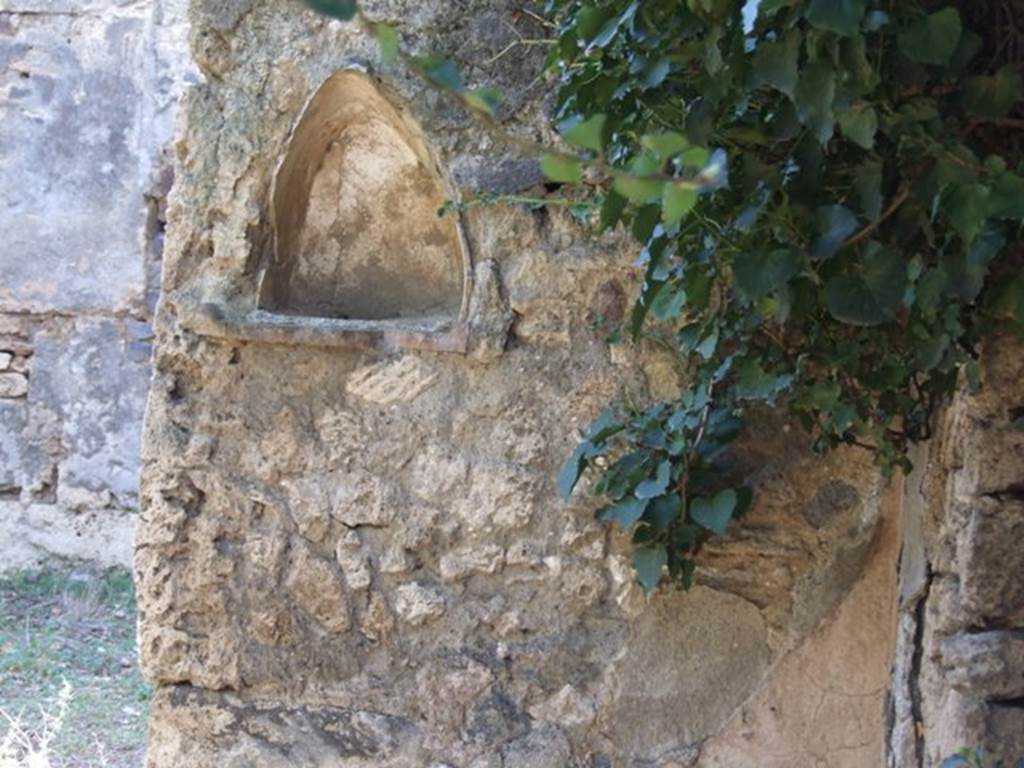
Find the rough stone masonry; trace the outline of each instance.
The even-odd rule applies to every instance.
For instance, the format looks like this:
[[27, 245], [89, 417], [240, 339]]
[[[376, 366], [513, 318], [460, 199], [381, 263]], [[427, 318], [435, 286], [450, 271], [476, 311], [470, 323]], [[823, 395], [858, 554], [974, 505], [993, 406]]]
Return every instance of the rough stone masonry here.
[[173, 107], [191, 68], [185, 40], [184, 0], [0, 0], [0, 570], [37, 565], [57, 557], [106, 565], [129, 565], [137, 506], [141, 421], [149, 378], [150, 320], [158, 288], [164, 197], [172, 176], [162, 148], [171, 138]]
[[[194, 0], [190, 12], [192, 54], [202, 76], [182, 106], [143, 453], [142, 512], [136, 549], [142, 667], [157, 687], [150, 730], [149, 766], [388, 766], [476, 768], [562, 768], [566, 766], [876, 766], [886, 761], [886, 694], [896, 634], [896, 565], [901, 525], [899, 487], [885, 487], [867, 457], [854, 451], [813, 458], [800, 437], [766, 414], [735, 465], [759, 491], [745, 523], [705, 552], [698, 587], [645, 599], [633, 581], [624, 535], [597, 524], [585, 494], [567, 506], [556, 499], [553, 478], [585, 425], [616, 395], [669, 397], [679, 388], [678, 372], [657, 351], [608, 344], [608, 327], [622, 317], [633, 289], [628, 242], [616, 234], [594, 241], [567, 213], [478, 205], [438, 221], [436, 205], [478, 190], [544, 192], [534, 161], [505, 154], [457, 108], [399, 68], [380, 69], [374, 42], [352, 28], [279, 0]], [[397, 24], [412, 52], [440, 51], [457, 59], [473, 85], [497, 85], [508, 97], [501, 119], [511, 130], [548, 139], [539, 51], [510, 43], [544, 33], [514, 2], [365, 2], [371, 17]]]

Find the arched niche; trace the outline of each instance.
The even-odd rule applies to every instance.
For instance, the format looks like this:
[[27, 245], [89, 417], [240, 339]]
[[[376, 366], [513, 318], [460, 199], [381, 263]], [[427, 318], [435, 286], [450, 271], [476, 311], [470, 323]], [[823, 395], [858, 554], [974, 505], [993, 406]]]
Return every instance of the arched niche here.
[[258, 309], [279, 315], [359, 320], [412, 319], [458, 319], [465, 315], [469, 265], [456, 216], [438, 217], [437, 211], [449, 195], [418, 127], [390, 101], [366, 75], [352, 70], [334, 74], [318, 89], [296, 126], [273, 183], [271, 204], [274, 250], [259, 287]]

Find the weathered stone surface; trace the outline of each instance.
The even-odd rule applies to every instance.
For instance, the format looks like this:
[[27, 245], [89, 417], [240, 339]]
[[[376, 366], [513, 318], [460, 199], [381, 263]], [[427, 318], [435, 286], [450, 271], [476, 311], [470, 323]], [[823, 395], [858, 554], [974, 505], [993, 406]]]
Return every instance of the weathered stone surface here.
[[[676, 391], [678, 376], [641, 348], [615, 352], [596, 318], [621, 317], [632, 289], [629, 246], [620, 234], [592, 240], [566, 212], [535, 213], [513, 206], [479, 206], [457, 213], [472, 267], [460, 312], [467, 354], [445, 352], [443, 346], [310, 344], [352, 326], [322, 326], [316, 338], [297, 332], [293, 318], [274, 336], [210, 335], [189, 320], [206, 301], [254, 312], [287, 201], [271, 201], [275, 175], [305, 103], [331, 75], [375, 57], [376, 44], [357, 29], [266, 0], [237, 4], [200, 0], [192, 4], [193, 58], [209, 77], [186, 98], [179, 142], [144, 451], [143, 510], [136, 557], [144, 670], [161, 688], [152, 719], [150, 765], [318, 765], [330, 736], [320, 710], [378, 712], [410, 724], [412, 736], [389, 752], [343, 758], [354, 765], [468, 766], [690, 765], [697, 747], [759, 689], [782, 653], [801, 642], [857, 580], [878, 526], [878, 475], [866, 457], [851, 452], [814, 466], [801, 439], [772, 427], [736, 468], [758, 486], [758, 504], [726, 540], [706, 550], [695, 591], [644, 597], [629, 566], [629, 537], [593, 521], [594, 502], [583, 495], [567, 506], [556, 498], [553, 479], [581, 430], [623, 388], [639, 401]], [[399, 106], [408, 135], [421, 135], [441, 179], [478, 161], [485, 137], [423, 84], [396, 71], [363, 80]], [[517, 11], [483, 0], [457, 9], [384, 0], [364, 4], [372, 18], [401, 22], [404, 37], [427, 50], [456, 43], [467, 57], [509, 25], [535, 24]], [[516, 123], [525, 131], [547, 131], [542, 99], [529, 86], [540, 63], [535, 51], [515, 51], [498, 66], [473, 72], [474, 83], [501, 83], [519, 102]], [[815, 526], [802, 513], [825, 483], [845, 484], [855, 491]], [[396, 220], [408, 211], [372, 197], [388, 179], [369, 179], [365, 200], [345, 200], [344, 207], [368, 205]], [[362, 233], [324, 228], [319, 242], [342, 259]], [[400, 268], [405, 254], [399, 248], [371, 253], [383, 273]], [[317, 198], [316, 216], [333, 214], [329, 195]], [[463, 34], [462, 23], [481, 30], [482, 39]], [[639, 365], [616, 366], [615, 354]]]
[[888, 735], [877, 725], [885, 719], [890, 668], [896, 633], [896, 563], [900, 547], [901, 487], [889, 489], [883, 523], [878, 530], [875, 545], [863, 573], [836, 610], [801, 646], [781, 661], [764, 687], [735, 713], [723, 730], [703, 744], [698, 765], [709, 768], [755, 765], [767, 768], [857, 768], [884, 764]]
[[153, 702], [154, 722], [173, 725], [172, 732], [191, 735], [187, 740], [169, 741], [157, 738], [150, 748], [148, 759], [151, 764], [175, 764], [197, 768], [265, 768], [286, 764], [293, 766], [342, 766], [346, 768], [402, 768], [423, 764], [417, 762], [419, 734], [412, 722], [380, 712], [356, 708], [314, 707], [284, 710], [276, 702], [242, 697], [229, 693], [213, 693], [182, 685], [162, 690]]
[[919, 474], [908, 506], [908, 557], [901, 587], [902, 606], [893, 691], [894, 707], [890, 767], [907, 768], [938, 763], [965, 746], [980, 750], [994, 762], [1015, 763], [1024, 753], [1024, 722], [1018, 702], [1024, 693], [1020, 632], [1024, 624], [1024, 597], [1020, 576], [1024, 565], [1018, 544], [1024, 522], [1024, 507], [1017, 491], [1024, 476], [1024, 454], [1018, 425], [1021, 403], [1020, 382], [1024, 377], [1024, 355], [1019, 341], [999, 337], [986, 343], [981, 356], [982, 385], [978, 394], [959, 393], [943, 416], [937, 437]]
[[[700, 588], [688, 594], [660, 594], [634, 622], [631, 640], [624, 653], [608, 671], [610, 704], [601, 714], [602, 725], [617, 749], [637, 757], [692, 743], [711, 731], [741, 704], [751, 692], [750, 682], [762, 679], [770, 659], [767, 633], [762, 617], [753, 605], [731, 595]], [[669, 677], [663, 672], [668, 668], [674, 671]]]
[[113, 509], [99, 509], [71, 514], [54, 504], [42, 504], [3, 500], [3, 486], [0, 480], [0, 539], [3, 543], [3, 567], [8, 568], [30, 568], [45, 563], [52, 565], [55, 561], [73, 562], [88, 561], [102, 568], [122, 565], [131, 561], [133, 539], [136, 517], [135, 512]]
[[0, 259], [0, 398], [23, 401], [16, 424], [9, 411], [0, 414], [0, 501], [21, 503], [4, 511], [5, 534], [0, 545], [0, 569], [37, 565], [54, 556], [106, 565], [128, 565], [135, 508], [142, 406], [149, 377], [149, 315], [158, 285], [164, 198], [170, 176], [164, 145], [171, 139], [176, 101], [192, 69], [186, 49], [185, 0], [147, 0], [135, 3], [118, 0], [9, 0], [0, 5], [0, 211], [0, 232], [5, 254]]
[[493, 574], [499, 571], [504, 562], [504, 552], [500, 546], [492, 544], [469, 545], [458, 551], [449, 552], [440, 558], [440, 574], [445, 581], [459, 581], [475, 573]]
[[963, 694], [988, 699], [1011, 699], [1024, 698], [1024, 630], [997, 631], [968, 634], [960, 634], [942, 641], [942, 664], [948, 668], [950, 685]]
[[[173, 97], [187, 71], [182, 55], [163, 43], [182, 40], [184, 29], [179, 20], [183, 3], [165, 0], [139, 4], [105, 1], [59, 4], [14, 1], [3, 4], [4, 20], [10, 31], [0, 35], [0, 72], [11, 84], [0, 97], [0, 206], [6, 213], [0, 220], [0, 240], [11, 257], [0, 260], [0, 310], [51, 311], [115, 310], [141, 306], [146, 283], [140, 236], [146, 221], [144, 197], [149, 170], [160, 147], [170, 136]], [[155, 13], [163, 23], [155, 26], [147, 22]]]
[[428, 585], [417, 583], [410, 583], [398, 587], [394, 592], [395, 610], [404, 621], [412, 626], [419, 626], [437, 619], [445, 613], [445, 601], [444, 596], [438, 588]]
[[546, 724], [502, 748], [502, 768], [563, 768], [570, 762], [571, 750], [567, 739], [557, 726]]
[[339, 575], [329, 562], [321, 559], [304, 547], [298, 546], [284, 584], [298, 604], [329, 632], [343, 632], [350, 627], [349, 605]]
[[436, 376], [423, 362], [412, 356], [405, 356], [396, 361], [390, 361], [373, 365], [354, 373], [346, 385], [347, 393], [379, 405], [387, 405], [395, 402], [411, 400], [431, 385]]
[[0, 398], [17, 398], [25, 396], [28, 391], [28, 378], [23, 374], [15, 372], [5, 372], [0, 374]]
[[[983, 496], [976, 499], [966, 512], [967, 524], [957, 540], [957, 558], [960, 564], [961, 593], [963, 610], [969, 612], [978, 625], [1024, 626], [1024, 555], [1024, 548], [1018, 544], [1024, 540], [1024, 501], [1013, 498], [1001, 500]], [[1021, 469], [1024, 470], [1024, 455], [1021, 456]]]
[[17, 377], [28, 390], [16, 399], [0, 399], [0, 501], [21, 505], [18, 510], [12, 506], [5, 517], [9, 537], [4, 538], [3, 567], [25, 567], [44, 562], [49, 554], [109, 564], [130, 562], [132, 527], [138, 501], [139, 433], [147, 385], [148, 359], [134, 358], [130, 349], [131, 335], [122, 319], [27, 319], [20, 324], [25, 337], [18, 360], [32, 360], [31, 374], [8, 372], [0, 376]]

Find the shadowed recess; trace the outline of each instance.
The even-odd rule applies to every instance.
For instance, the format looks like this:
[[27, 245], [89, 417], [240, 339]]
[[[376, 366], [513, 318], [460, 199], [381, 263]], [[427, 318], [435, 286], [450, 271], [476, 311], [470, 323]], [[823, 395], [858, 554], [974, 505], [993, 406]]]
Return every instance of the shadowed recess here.
[[281, 314], [361, 319], [456, 317], [463, 303], [465, 263], [458, 225], [453, 217], [440, 218], [436, 212], [446, 199], [444, 185], [418, 127], [362, 73], [347, 71], [335, 74], [320, 87], [294, 130], [287, 153], [275, 179], [272, 204], [275, 239], [274, 256], [261, 284], [260, 307]]

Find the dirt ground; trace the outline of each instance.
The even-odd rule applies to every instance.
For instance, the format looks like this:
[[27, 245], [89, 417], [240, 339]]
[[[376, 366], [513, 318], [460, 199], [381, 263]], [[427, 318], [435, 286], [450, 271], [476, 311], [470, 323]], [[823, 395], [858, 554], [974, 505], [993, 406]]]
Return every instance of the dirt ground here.
[[[152, 690], [138, 672], [135, 650], [135, 604], [131, 575], [123, 570], [100, 572], [47, 570], [9, 574], [0, 578], [0, 768], [20, 768], [24, 766], [55, 768], [137, 768], [143, 762], [146, 720]], [[36, 757], [30, 762], [26, 749]]]

